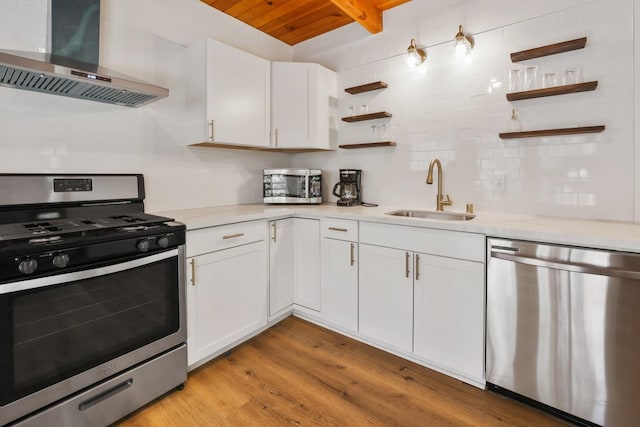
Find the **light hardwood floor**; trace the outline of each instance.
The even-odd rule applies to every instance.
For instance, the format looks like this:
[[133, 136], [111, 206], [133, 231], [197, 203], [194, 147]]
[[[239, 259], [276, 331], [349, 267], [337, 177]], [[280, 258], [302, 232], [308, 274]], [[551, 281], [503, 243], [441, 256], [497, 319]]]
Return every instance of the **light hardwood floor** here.
[[426, 426], [558, 426], [566, 424], [526, 406], [490, 392], [484, 391], [294, 317], [290, 317], [239, 347], [190, 373], [185, 390], [172, 392], [146, 406], [119, 423], [118, 427], [177, 426]]

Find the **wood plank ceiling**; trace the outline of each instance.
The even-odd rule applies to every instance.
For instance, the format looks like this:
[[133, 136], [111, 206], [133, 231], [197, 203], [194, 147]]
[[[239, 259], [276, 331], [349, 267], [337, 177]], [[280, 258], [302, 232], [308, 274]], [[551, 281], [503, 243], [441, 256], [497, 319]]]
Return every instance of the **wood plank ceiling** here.
[[371, 33], [377, 33], [382, 31], [382, 12], [412, 0], [200, 0], [208, 5], [288, 44], [293, 45], [333, 30], [347, 24], [358, 22]]

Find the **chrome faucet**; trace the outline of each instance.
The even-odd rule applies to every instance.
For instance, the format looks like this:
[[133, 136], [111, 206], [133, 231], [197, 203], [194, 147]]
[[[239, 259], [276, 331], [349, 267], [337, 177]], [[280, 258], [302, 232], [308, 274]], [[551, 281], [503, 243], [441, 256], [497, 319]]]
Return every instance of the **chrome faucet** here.
[[443, 195], [442, 187], [443, 179], [442, 165], [438, 158], [434, 158], [430, 163], [426, 180], [426, 184], [433, 184], [433, 172], [434, 166], [438, 166], [438, 192], [436, 198], [436, 211], [444, 211], [444, 206], [448, 206], [452, 205], [452, 201], [448, 195]]

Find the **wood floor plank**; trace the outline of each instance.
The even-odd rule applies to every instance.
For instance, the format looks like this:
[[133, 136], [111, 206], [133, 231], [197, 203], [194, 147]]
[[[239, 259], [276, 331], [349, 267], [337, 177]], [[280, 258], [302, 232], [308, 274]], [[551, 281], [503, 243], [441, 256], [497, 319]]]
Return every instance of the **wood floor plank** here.
[[290, 317], [239, 347], [190, 373], [184, 390], [169, 393], [116, 424], [120, 427], [165, 426], [222, 426], [417, 426], [532, 426], [551, 427], [565, 424], [541, 412], [506, 398], [471, 386], [421, 366], [294, 317]]

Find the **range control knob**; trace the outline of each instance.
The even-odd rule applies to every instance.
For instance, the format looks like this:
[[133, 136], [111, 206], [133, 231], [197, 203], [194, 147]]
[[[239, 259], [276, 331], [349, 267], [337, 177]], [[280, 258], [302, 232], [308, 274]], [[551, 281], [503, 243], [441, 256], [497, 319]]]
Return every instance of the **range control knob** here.
[[150, 248], [150, 243], [148, 239], [142, 239], [137, 242], [136, 246], [140, 252], [147, 252]]
[[158, 237], [156, 242], [159, 247], [163, 248], [167, 248], [169, 245], [169, 240], [168, 236], [161, 236], [159, 237]]
[[29, 258], [26, 258], [20, 262], [18, 266], [19, 271], [22, 273], [27, 275], [35, 272], [38, 266], [37, 260]]
[[60, 253], [55, 256], [52, 261], [53, 265], [59, 268], [64, 268], [68, 265], [69, 261], [69, 255], [65, 253]]

